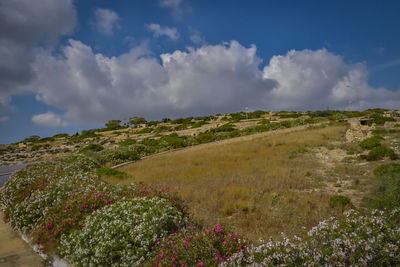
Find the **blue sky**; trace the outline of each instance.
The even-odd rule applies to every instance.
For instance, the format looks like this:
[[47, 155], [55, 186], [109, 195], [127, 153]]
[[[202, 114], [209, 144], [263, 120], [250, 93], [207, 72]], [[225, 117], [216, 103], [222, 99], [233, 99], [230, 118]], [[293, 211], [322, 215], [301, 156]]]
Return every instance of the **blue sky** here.
[[148, 119], [201, 115], [250, 109], [278, 110], [283, 109], [309, 110], [326, 108], [351, 109], [362, 109], [374, 107], [400, 108], [400, 30], [400, 1], [199, 1], [177, 0], [134, 1], [76, 0], [23, 0], [19, 1], [3, 0], [0, 4], [0, 57], [5, 59], [0, 65], [0, 143], [15, 142], [32, 135], [51, 136], [57, 133], [74, 133], [83, 129], [101, 127], [108, 119], [124, 119], [130, 116], [143, 116]]

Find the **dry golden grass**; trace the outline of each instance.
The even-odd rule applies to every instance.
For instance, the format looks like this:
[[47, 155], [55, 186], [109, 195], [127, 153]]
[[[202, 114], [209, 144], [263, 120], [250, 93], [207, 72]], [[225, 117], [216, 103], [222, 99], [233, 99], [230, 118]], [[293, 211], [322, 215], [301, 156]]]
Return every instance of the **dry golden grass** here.
[[343, 138], [346, 126], [336, 126], [323, 128], [301, 130], [289, 132], [273, 132], [244, 139], [239, 138], [220, 143], [212, 143], [177, 152], [155, 156], [121, 168], [132, 176], [126, 180], [119, 180], [115, 178], [108, 178], [107, 182], [125, 184], [136, 182], [142, 182], [156, 186], [167, 187], [176, 192], [187, 201], [192, 217], [205, 225], [212, 225], [216, 223], [221, 223], [255, 241], [261, 238], [277, 237], [283, 231], [288, 234], [303, 234], [302, 226], [308, 228], [317, 224], [317, 222], [332, 215], [335, 211], [328, 207], [329, 195], [320, 191], [314, 191], [320, 187], [315, 171], [317, 163], [308, 151], [312, 147], [325, 145], [331, 141]]

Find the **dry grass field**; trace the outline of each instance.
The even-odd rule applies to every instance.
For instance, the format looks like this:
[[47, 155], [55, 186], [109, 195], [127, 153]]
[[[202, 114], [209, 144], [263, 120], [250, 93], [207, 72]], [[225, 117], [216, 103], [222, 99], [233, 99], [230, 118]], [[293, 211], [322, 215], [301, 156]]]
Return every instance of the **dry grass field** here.
[[322, 128], [314, 128], [281, 132], [271, 132], [253, 136], [245, 139], [241, 138], [232, 139], [226, 142], [208, 144], [181, 151], [154, 156], [149, 158], [121, 168], [131, 176], [123, 181], [112, 177], [105, 180], [111, 183], [128, 184], [132, 182], [140, 182], [156, 186], [167, 187], [176, 192], [188, 203], [192, 217], [206, 225], [220, 223], [228, 226], [235, 231], [245, 234], [249, 239], [256, 241], [260, 238], [278, 237], [281, 233], [303, 235], [306, 229], [316, 225], [320, 220], [327, 218], [334, 214], [340, 214], [340, 210], [334, 210], [329, 207], [329, 193], [326, 191], [317, 170], [319, 166], [313, 155], [312, 149], [321, 146], [325, 146], [332, 142], [343, 139], [347, 126], [342, 125]]

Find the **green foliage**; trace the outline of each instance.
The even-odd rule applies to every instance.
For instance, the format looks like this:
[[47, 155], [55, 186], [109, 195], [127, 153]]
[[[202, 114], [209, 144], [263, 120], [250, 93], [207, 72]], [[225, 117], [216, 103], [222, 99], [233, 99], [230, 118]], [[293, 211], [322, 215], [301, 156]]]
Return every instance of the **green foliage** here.
[[369, 161], [373, 161], [380, 160], [386, 157], [388, 157], [393, 160], [396, 160], [398, 157], [392, 149], [386, 146], [381, 145], [376, 147], [375, 147], [369, 151], [365, 158]]
[[234, 124], [228, 123], [226, 124], [225, 124], [216, 128], [210, 130], [210, 131], [215, 133], [222, 132], [230, 132], [235, 130], [234, 126], [232, 125]]
[[126, 173], [113, 168], [105, 167], [104, 167], [97, 169], [97, 171], [96, 172], [99, 177], [107, 176], [105, 177], [116, 177], [120, 179], [124, 179], [128, 177], [128, 174]]
[[137, 134], [143, 134], [150, 133], [154, 130], [153, 129], [149, 127], [146, 127], [140, 130], [135, 132]]
[[374, 172], [376, 179], [372, 185], [371, 194], [371, 198], [367, 199], [370, 204], [374, 207], [379, 208], [387, 208], [392, 209], [396, 207], [400, 207], [400, 164], [396, 163], [386, 164], [377, 167]]
[[284, 114], [279, 114], [279, 116], [281, 119], [284, 118], [298, 118], [303, 114], [299, 113], [282, 113]]
[[131, 145], [136, 144], [137, 141], [134, 139], [126, 139], [126, 140], [119, 142], [119, 145], [123, 146], [127, 146]]
[[262, 124], [267, 125], [265, 124], [270, 124], [270, 120], [266, 119], [263, 119], [259, 121], [258, 124]]
[[348, 197], [340, 195], [332, 195], [329, 200], [329, 204], [331, 208], [335, 208], [338, 207], [343, 209], [344, 208], [348, 207], [348, 208], [352, 207], [351, 201]]
[[141, 124], [145, 124], [148, 122], [142, 117], [136, 117], [128, 122], [132, 125], [138, 126], [137, 125]]
[[46, 137], [42, 138], [38, 141], [43, 142], [50, 142], [55, 141], [55, 138], [53, 137]]
[[259, 118], [267, 112], [264, 111], [259, 110], [252, 112], [248, 113], [248, 115], [247, 115], [249, 119], [255, 119]]
[[377, 125], [385, 125], [383, 124], [387, 121], [396, 121], [393, 118], [389, 117], [384, 117], [379, 114], [375, 113], [373, 115], [372, 113], [369, 117], [368, 125], [372, 125], [374, 122]]
[[106, 128], [109, 130], [115, 130], [120, 128], [120, 126], [121, 120], [110, 120], [106, 123], [105, 124]]
[[191, 124], [191, 128], [198, 128], [206, 124], [208, 124], [208, 122], [204, 120], [199, 120], [201, 121], [197, 121]]
[[373, 136], [371, 137], [366, 139], [360, 142], [359, 145], [362, 149], [368, 149], [368, 150], [381, 145], [381, 141], [384, 139], [380, 136]]
[[87, 138], [94, 138], [99, 136], [95, 133], [97, 131], [94, 129], [90, 130], [83, 130], [81, 134], [78, 134], [78, 133], [71, 137], [70, 140], [75, 141], [80, 141]]
[[327, 117], [331, 116], [335, 114], [335, 112], [330, 110], [319, 110], [312, 112], [308, 112], [308, 114], [311, 118], [320, 117]]
[[172, 128], [170, 126], [166, 126], [162, 125], [163, 126], [157, 126], [159, 127], [155, 128], [153, 132], [155, 133], [159, 133], [168, 131]]
[[63, 138], [69, 137], [69, 134], [65, 133], [59, 133], [61, 134], [56, 134], [52, 137], [57, 138], [62, 138], [65, 137]]
[[32, 136], [31, 136], [27, 138], [24, 139], [23, 142], [30, 142], [34, 143], [39, 141], [40, 140], [40, 136], [34, 135]]
[[200, 144], [211, 142], [215, 141], [216, 139], [216, 138], [215, 134], [214, 134], [210, 132], [205, 132], [207, 133], [200, 133], [196, 138]]
[[151, 121], [146, 124], [149, 126], [158, 126], [156, 125], [160, 122], [156, 121]]
[[146, 138], [141, 141], [139, 142], [142, 144], [148, 146], [154, 146], [154, 147], [159, 145], [160, 141], [160, 140], [155, 139], [151, 138]]
[[80, 153], [93, 152], [98, 152], [103, 150], [105, 148], [102, 145], [98, 144], [90, 144], [84, 148], [80, 151]]
[[238, 112], [240, 113], [232, 113], [230, 114], [231, 118], [231, 121], [234, 122], [238, 122], [242, 120], [246, 119], [246, 113], [242, 112]]
[[174, 149], [183, 147], [185, 146], [184, 143], [185, 138], [183, 137], [179, 137], [176, 133], [172, 133], [172, 134], [165, 136], [162, 137], [161, 140], [166, 141], [170, 147], [174, 148]]

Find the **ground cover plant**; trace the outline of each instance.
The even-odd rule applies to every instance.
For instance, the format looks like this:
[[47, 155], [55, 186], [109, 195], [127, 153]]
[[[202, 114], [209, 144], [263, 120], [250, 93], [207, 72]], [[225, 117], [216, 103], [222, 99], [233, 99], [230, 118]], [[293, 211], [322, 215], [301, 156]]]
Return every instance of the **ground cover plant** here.
[[370, 196], [365, 199], [366, 202], [373, 207], [382, 209], [385, 208], [396, 208], [400, 207], [400, 163], [391, 163], [389, 164], [384, 164], [377, 167], [374, 171], [375, 176], [370, 189]]
[[359, 145], [362, 149], [367, 149], [369, 150], [373, 148], [381, 145], [381, 141], [384, 139], [380, 136], [372, 136], [374, 137], [370, 137], [360, 142]]
[[398, 266], [400, 263], [400, 211], [396, 209], [394, 210], [381, 211], [375, 210], [370, 213], [364, 214], [351, 210], [345, 213], [345, 217], [341, 219], [332, 218], [322, 221], [308, 232], [307, 236], [304, 240], [298, 237], [291, 239], [284, 236], [282, 241], [272, 241], [266, 242], [258, 246], [250, 246], [244, 251], [238, 253], [230, 258], [223, 266]]

